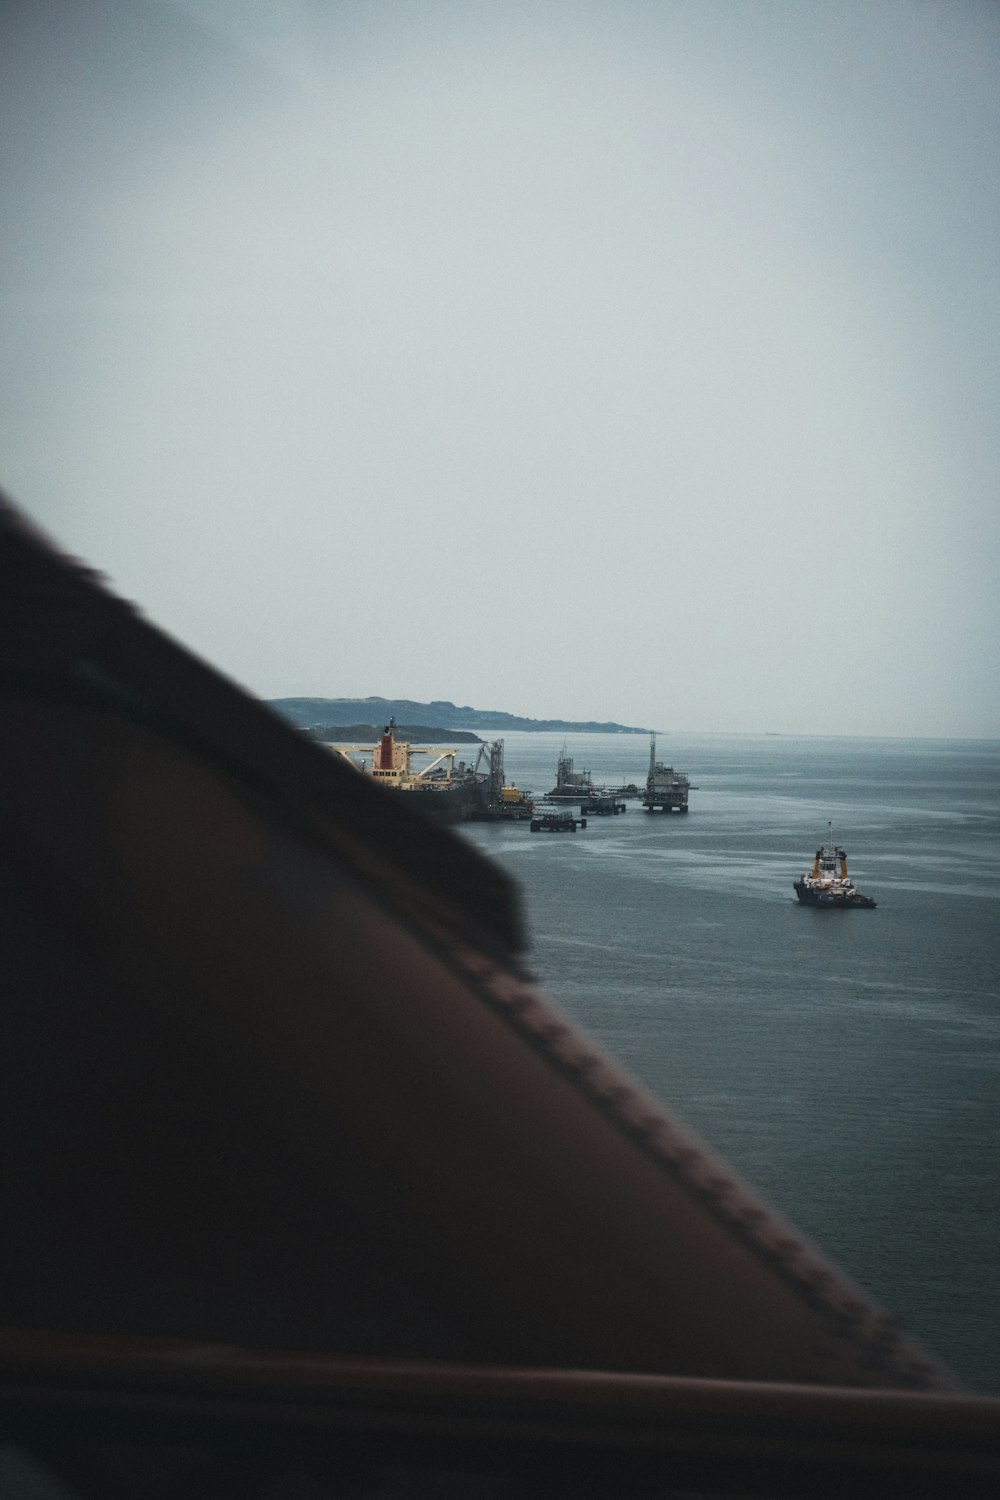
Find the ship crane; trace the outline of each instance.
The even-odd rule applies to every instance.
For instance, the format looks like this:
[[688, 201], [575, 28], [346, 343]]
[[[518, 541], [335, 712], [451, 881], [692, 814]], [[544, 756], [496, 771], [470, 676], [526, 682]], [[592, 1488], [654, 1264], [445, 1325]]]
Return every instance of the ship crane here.
[[[374, 779], [404, 789], [429, 780], [449, 784], [454, 780], [455, 747], [421, 746], [418, 752], [409, 745], [396, 739], [397, 726], [395, 720], [391, 718], [377, 744], [338, 744], [331, 747], [355, 765], [354, 755], [372, 756], [370, 773]], [[433, 758], [418, 770], [413, 768], [413, 756], [418, 753]], [[448, 767], [446, 776], [431, 775], [446, 762]]]

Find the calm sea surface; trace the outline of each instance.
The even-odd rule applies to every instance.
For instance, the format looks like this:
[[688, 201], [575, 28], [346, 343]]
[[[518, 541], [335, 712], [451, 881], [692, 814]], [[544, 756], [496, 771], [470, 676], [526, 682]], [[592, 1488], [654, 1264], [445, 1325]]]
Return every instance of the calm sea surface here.
[[[620, 817], [596, 819], [575, 834], [531, 834], [524, 825], [468, 825], [462, 832], [510, 872], [520, 887], [530, 942], [528, 964], [551, 998], [727, 1159], [738, 1172], [902, 1320], [973, 1389], [1000, 1394], [1000, 743], [679, 735], [658, 740], [658, 757], [691, 774], [690, 815], [647, 815], [636, 802]], [[561, 746], [599, 782], [644, 781], [650, 747], [643, 736], [506, 734], [506, 780], [541, 795], [552, 787]], [[876, 911], [826, 912], [798, 906], [791, 887], [825, 836], [828, 818], [858, 887], [879, 903]]]

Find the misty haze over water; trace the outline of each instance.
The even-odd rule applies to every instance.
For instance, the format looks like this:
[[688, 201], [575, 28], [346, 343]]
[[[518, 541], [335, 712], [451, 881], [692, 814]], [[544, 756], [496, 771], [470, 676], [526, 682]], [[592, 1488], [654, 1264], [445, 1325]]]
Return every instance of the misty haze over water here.
[[1000, 6], [876, 0], [483, 0], [281, 0], [41, 0], [3, 7], [0, 88], [5, 213], [0, 255], [2, 488], [156, 620], [261, 697], [370, 693], [502, 706], [523, 715], [711, 730], [997, 736], [1000, 344]]

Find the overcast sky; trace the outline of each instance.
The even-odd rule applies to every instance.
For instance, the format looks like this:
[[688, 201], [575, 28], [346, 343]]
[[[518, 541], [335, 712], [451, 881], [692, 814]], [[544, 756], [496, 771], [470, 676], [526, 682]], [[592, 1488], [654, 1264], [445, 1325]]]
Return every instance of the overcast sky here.
[[0, 488], [166, 629], [258, 694], [438, 698], [536, 716], [612, 719], [670, 730], [1000, 736], [1000, 419], [1000, 6], [991, 0], [453, 0], [1, 0], [0, 147], [3, 173]]

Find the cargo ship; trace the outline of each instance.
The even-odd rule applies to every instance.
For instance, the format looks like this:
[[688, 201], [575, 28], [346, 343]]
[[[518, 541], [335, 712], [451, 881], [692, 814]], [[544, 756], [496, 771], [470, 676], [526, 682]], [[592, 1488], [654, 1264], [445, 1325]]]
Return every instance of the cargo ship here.
[[363, 773], [395, 795], [407, 797], [409, 805], [441, 822], [454, 823], [472, 819], [487, 805], [489, 777], [478, 769], [485, 747], [481, 747], [476, 763], [470, 767], [461, 761], [455, 766], [456, 749], [452, 747], [416, 746], [397, 738], [398, 727], [394, 718], [390, 718], [376, 744], [334, 744], [330, 747]]
[[834, 843], [832, 837], [832, 824], [828, 824], [827, 841], [817, 849], [811, 870], [793, 884], [799, 903], [820, 907], [874, 909], [877, 902], [859, 892], [848, 876], [846, 851]]

